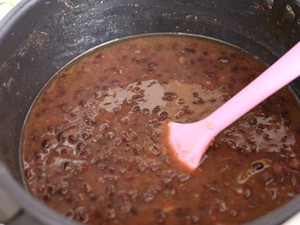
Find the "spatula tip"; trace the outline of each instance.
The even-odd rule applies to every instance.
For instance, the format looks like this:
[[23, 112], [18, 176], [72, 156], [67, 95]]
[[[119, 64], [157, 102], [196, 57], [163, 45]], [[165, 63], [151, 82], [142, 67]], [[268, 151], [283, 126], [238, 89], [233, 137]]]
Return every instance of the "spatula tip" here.
[[[168, 125], [168, 143], [171, 149], [171, 152], [174, 156], [188, 171], [193, 172], [199, 165], [200, 161], [206, 150], [209, 145], [209, 143], [204, 146], [199, 145], [199, 141], [197, 137], [198, 135], [199, 128], [194, 126], [196, 124], [183, 124], [171, 122]], [[208, 129], [208, 127], [205, 128]]]

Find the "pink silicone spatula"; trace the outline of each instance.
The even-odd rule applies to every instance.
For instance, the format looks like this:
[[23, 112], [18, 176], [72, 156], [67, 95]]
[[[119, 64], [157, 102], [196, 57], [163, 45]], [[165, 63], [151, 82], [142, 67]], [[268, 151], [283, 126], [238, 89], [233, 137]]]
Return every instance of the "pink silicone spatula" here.
[[179, 161], [185, 166], [192, 171], [196, 169], [201, 159], [205, 153], [209, 145], [216, 135], [251, 109], [284, 86], [296, 78], [300, 75], [300, 41], [296, 45], [258, 77], [242, 90], [219, 108], [203, 120], [197, 122], [186, 124], [171, 122], [168, 125], [168, 142]]

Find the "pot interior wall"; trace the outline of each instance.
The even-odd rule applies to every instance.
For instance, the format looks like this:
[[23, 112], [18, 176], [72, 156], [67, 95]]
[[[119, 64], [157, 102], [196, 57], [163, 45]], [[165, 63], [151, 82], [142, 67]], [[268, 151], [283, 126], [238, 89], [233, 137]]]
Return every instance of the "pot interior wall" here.
[[[6, 166], [13, 177], [22, 185], [22, 178], [19, 161], [19, 140], [24, 120], [32, 102], [40, 90], [55, 72], [72, 59], [87, 50], [104, 42], [119, 38], [133, 35], [149, 33], [167, 32], [201, 34], [225, 41], [244, 49], [252, 54], [257, 56], [266, 63], [270, 64], [286, 51], [286, 47], [289, 47], [295, 43], [300, 35], [300, 29], [290, 33], [285, 30], [293, 25], [282, 22], [281, 26], [274, 26], [273, 21], [267, 19], [275, 17], [271, 12], [272, 1], [266, 1], [261, 6], [257, 1], [229, 0], [212, 1], [208, 0], [201, 1], [183, 0], [106, 0], [100, 1], [96, 0], [84, 1], [80, 0], [64, 1], [57, 0], [53, 1], [24, 1], [19, 7], [20, 12], [1, 22], [0, 53], [0, 102], [1, 106], [0, 119], [0, 161]], [[293, 85], [295, 92], [299, 95], [300, 82], [296, 81]], [[273, 33], [276, 27], [276, 35]]]

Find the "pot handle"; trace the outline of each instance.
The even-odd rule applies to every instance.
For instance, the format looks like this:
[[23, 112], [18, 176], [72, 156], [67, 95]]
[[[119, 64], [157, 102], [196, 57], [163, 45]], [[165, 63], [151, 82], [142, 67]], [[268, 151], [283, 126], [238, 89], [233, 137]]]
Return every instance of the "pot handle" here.
[[26, 224], [35, 225], [42, 225], [42, 223], [38, 221], [33, 218], [25, 211], [21, 209], [21, 208], [0, 186], [0, 203], [1, 201], [0, 208], [0, 224], [3, 223], [6, 225], [22, 225]]

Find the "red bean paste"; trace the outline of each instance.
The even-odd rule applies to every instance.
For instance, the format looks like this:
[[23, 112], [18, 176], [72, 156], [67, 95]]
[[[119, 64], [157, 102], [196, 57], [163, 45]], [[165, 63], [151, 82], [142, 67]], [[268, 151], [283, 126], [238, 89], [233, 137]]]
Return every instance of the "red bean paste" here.
[[92, 225], [129, 224], [139, 225], [240, 224], [262, 216], [290, 200], [300, 192], [300, 141], [300, 113], [299, 106], [288, 89], [283, 89], [265, 101], [218, 135], [195, 172], [189, 173], [172, 156], [166, 142], [166, 125], [167, 121], [192, 122], [204, 118], [250, 82], [266, 68], [259, 60], [237, 49], [219, 42], [192, 36], [176, 35], [150, 35], [120, 41], [100, 47], [76, 60], [55, 76], [39, 96], [30, 112], [24, 131], [22, 149], [24, 176], [29, 191], [37, 198], [52, 208], [68, 217], [83, 223]]

